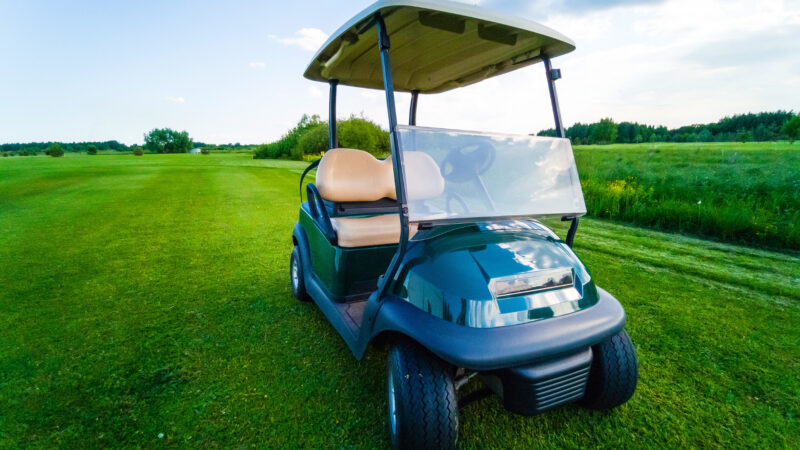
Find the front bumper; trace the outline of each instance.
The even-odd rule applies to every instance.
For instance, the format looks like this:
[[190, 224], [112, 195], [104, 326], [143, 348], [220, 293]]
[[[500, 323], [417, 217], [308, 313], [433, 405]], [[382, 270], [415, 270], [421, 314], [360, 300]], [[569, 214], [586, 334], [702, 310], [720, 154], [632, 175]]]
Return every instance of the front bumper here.
[[529, 365], [582, 351], [598, 343], [621, 330], [625, 323], [625, 313], [618, 301], [606, 291], [598, 288], [598, 302], [591, 307], [567, 315], [516, 325], [492, 328], [472, 328], [443, 320], [432, 315], [398, 297], [388, 297], [380, 307], [371, 335], [376, 336], [384, 332], [394, 332], [406, 335], [452, 365], [481, 372]]
[[592, 360], [592, 348], [586, 348], [573, 354], [527, 366], [501, 370], [481, 374], [481, 378], [494, 392], [502, 398], [505, 408], [514, 413], [525, 415], [534, 415], [567, 403], [580, 399], [584, 396]]

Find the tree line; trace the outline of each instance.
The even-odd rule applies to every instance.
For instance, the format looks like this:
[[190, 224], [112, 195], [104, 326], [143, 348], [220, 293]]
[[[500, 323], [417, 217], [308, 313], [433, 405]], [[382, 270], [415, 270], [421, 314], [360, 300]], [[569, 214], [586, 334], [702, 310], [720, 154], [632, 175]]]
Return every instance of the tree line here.
[[[672, 129], [662, 126], [647, 125], [634, 122], [614, 122], [610, 117], [591, 124], [576, 123], [565, 130], [566, 137], [570, 139], [574, 145], [656, 142], [755, 142], [786, 140], [793, 141], [799, 138], [800, 118], [793, 111], [780, 111], [773, 112], [752, 113], [729, 116], [714, 123], [690, 125]], [[557, 136], [554, 127], [536, 133], [540, 136]]]
[[[129, 146], [114, 140], [98, 142], [45, 142], [0, 144], [0, 156], [23, 156], [43, 154], [58, 156], [68, 153], [84, 152], [92, 155], [100, 151], [131, 152], [135, 154], [150, 153], [185, 153], [199, 147], [204, 154], [213, 151], [254, 151], [254, 158], [285, 158], [302, 159], [308, 155], [316, 155], [328, 149], [328, 124], [317, 115], [303, 115], [298, 124], [276, 141], [256, 146], [237, 143], [216, 145], [193, 141], [186, 131], [178, 131], [168, 128], [154, 129], [144, 134], [144, 147], [133, 145]], [[788, 140], [792, 142], [800, 138], [800, 116], [791, 111], [777, 111], [736, 115], [724, 118], [714, 123], [685, 126], [673, 129], [634, 122], [614, 122], [610, 117], [591, 124], [576, 123], [564, 131], [574, 145], [656, 142], [738, 142]], [[386, 155], [390, 152], [388, 132], [375, 123], [363, 117], [351, 116], [347, 120], [337, 121], [337, 134], [340, 147], [361, 149], [376, 155]], [[540, 136], [556, 136], [555, 129], [551, 128], [536, 133]]]
[[96, 142], [74, 142], [70, 143], [62, 142], [45, 142], [23, 143], [14, 143], [0, 144], [0, 152], [5, 153], [20, 153], [37, 154], [46, 152], [51, 146], [58, 145], [63, 152], [86, 152], [92, 147], [97, 150], [130, 151], [130, 147], [115, 140], [110, 141]]
[[[115, 140], [98, 142], [45, 142], [0, 144], [0, 153], [4, 156], [34, 156], [42, 153], [52, 156], [60, 156], [66, 153], [86, 153], [90, 155], [96, 155], [99, 151], [132, 152], [136, 154], [146, 151], [153, 153], [185, 153], [194, 148], [207, 146], [206, 144], [194, 142], [186, 131], [178, 131], [166, 128], [152, 130], [144, 134], [144, 148], [137, 145], [127, 145]], [[237, 142], [236, 147], [241, 146]]]

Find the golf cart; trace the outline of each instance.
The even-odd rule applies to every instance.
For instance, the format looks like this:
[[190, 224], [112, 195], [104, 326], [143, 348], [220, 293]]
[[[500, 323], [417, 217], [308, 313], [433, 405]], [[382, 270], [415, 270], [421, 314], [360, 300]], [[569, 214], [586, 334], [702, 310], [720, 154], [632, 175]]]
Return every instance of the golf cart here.
[[[496, 394], [510, 412], [530, 416], [576, 400], [590, 409], [610, 409], [629, 400], [638, 381], [635, 350], [624, 328], [626, 314], [618, 301], [597, 286], [572, 247], [580, 216], [587, 212], [570, 143], [564, 136], [555, 86], [561, 71], [551, 68], [551, 59], [575, 49], [570, 39], [542, 25], [465, 4], [433, 0], [381, 0], [360, 13], [333, 34], [314, 57], [304, 77], [330, 83], [330, 150], [302, 175], [317, 166], [315, 183], [308, 183], [294, 231], [290, 270], [293, 294], [300, 300], [313, 300], [360, 360], [371, 342], [388, 343], [388, 424], [394, 448], [452, 448], [458, 435], [458, 409], [487, 392]], [[558, 138], [495, 134], [419, 127], [415, 124], [419, 94], [435, 94], [543, 62]], [[385, 90], [392, 157], [381, 160], [362, 150], [338, 148], [336, 130], [336, 96], [338, 84]], [[397, 124], [395, 92], [411, 93], [409, 125]], [[552, 216], [571, 223], [564, 240], [536, 219]], [[458, 392], [474, 376], [487, 387], [459, 397]]]

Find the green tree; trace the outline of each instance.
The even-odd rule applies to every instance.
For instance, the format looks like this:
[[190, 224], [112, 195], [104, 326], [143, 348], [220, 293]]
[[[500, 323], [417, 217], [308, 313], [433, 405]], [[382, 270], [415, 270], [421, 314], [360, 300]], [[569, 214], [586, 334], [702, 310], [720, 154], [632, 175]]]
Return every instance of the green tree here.
[[46, 154], [53, 157], [61, 157], [64, 155], [64, 151], [59, 143], [54, 143], [50, 145], [49, 145], [46, 151]]
[[610, 118], [605, 118], [592, 127], [591, 136], [590, 136], [592, 143], [599, 144], [607, 144], [614, 143], [616, 140], [618, 132], [618, 125]]
[[138, 156], [142, 156], [144, 152], [143, 153], [143, 148], [140, 146], [134, 146], [133, 149], [133, 155]]
[[97, 149], [96, 145], [92, 144], [90, 144], [87, 146], [87, 150], [86, 150], [88, 155], [97, 155]]
[[743, 143], [745, 142], [752, 141], [753, 137], [752, 133], [748, 130], [747, 130], [743, 128], [737, 131], [736, 136], [736, 140]]
[[155, 153], [186, 153], [192, 149], [193, 142], [186, 131], [180, 132], [167, 128], [155, 129], [144, 135], [145, 147], [148, 151]]
[[789, 119], [784, 122], [781, 128], [781, 133], [787, 136], [791, 144], [792, 143], [800, 138], [800, 115], [796, 115]]

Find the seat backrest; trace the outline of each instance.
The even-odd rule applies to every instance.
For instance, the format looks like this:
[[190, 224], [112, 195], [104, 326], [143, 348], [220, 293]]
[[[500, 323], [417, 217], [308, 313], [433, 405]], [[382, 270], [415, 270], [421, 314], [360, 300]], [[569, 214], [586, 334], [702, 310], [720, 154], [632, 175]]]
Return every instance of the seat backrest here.
[[[383, 198], [396, 199], [392, 159], [379, 160], [365, 151], [350, 149], [338, 148], [327, 151], [320, 162], [316, 176], [316, 185], [323, 199], [335, 202], [364, 202], [377, 201]], [[437, 164], [429, 155], [421, 152], [404, 152], [404, 156], [409, 196], [420, 199], [436, 197], [444, 191], [444, 182]]]

